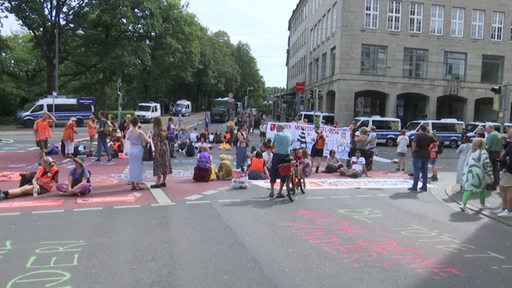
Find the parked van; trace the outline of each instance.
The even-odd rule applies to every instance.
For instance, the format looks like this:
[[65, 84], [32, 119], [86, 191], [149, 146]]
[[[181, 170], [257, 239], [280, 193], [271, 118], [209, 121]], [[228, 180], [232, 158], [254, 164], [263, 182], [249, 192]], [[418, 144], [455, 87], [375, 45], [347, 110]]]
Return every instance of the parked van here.
[[484, 129], [484, 133], [485, 131], [485, 127], [488, 125], [493, 125], [495, 130], [499, 132], [501, 128], [501, 124], [496, 122], [469, 122], [465, 125], [465, 129], [468, 137], [472, 138], [476, 137], [476, 130], [481, 127], [482, 128]]
[[412, 140], [418, 132], [418, 127], [422, 124], [426, 125], [430, 132], [436, 130], [437, 136], [439, 141], [444, 141], [445, 145], [448, 144], [452, 148], [456, 148], [460, 143], [462, 139], [462, 133], [465, 126], [465, 122], [452, 118], [445, 118], [447, 119], [435, 120], [418, 120], [409, 122], [405, 128], [407, 131], [407, 136], [412, 142]]
[[[54, 116], [57, 121], [62, 121], [63, 124], [72, 117], [75, 117], [77, 126], [82, 126], [87, 119], [94, 113], [95, 98], [67, 98], [60, 96], [62, 97], [50, 98], [43, 98], [38, 100], [31, 108], [26, 111], [18, 113], [16, 117], [17, 122], [28, 128], [33, 128], [35, 121], [43, 116], [41, 114], [48, 112]], [[55, 112], [53, 108], [55, 105]]]
[[401, 120], [398, 118], [388, 117], [374, 116], [369, 117], [355, 117], [356, 129], [358, 130], [362, 127], [367, 127], [369, 130], [372, 126], [376, 126], [377, 139], [377, 143], [386, 144], [384, 145], [391, 146], [396, 145], [396, 141], [400, 134], [401, 126]]
[[334, 125], [335, 118], [333, 113], [328, 113], [318, 112], [308, 111], [306, 112], [301, 112], [296, 116], [296, 120], [302, 123], [313, 124]]
[[161, 115], [161, 107], [159, 103], [151, 102], [148, 102], [144, 103], [139, 103], [137, 108], [135, 111], [135, 117], [137, 117], [141, 123], [147, 122], [151, 123], [152, 122], [154, 118], [162, 116]]
[[192, 112], [192, 105], [191, 101], [185, 100], [184, 99], [176, 101], [176, 103], [171, 103], [170, 106], [170, 115], [179, 115], [180, 113], [184, 116], [189, 116]]

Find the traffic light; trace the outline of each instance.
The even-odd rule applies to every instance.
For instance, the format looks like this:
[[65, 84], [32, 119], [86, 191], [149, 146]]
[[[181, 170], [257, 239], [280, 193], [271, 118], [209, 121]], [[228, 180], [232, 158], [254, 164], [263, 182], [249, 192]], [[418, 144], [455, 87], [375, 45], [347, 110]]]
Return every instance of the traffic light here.
[[314, 97], [314, 91], [312, 90], [309, 91], [309, 95], [310, 97], [308, 98], [313, 99]]
[[322, 90], [318, 90], [318, 97], [321, 98], [322, 96]]
[[499, 86], [495, 86], [491, 87], [490, 91], [494, 93], [495, 94], [500, 94], [501, 96], [501, 88], [503, 87]]

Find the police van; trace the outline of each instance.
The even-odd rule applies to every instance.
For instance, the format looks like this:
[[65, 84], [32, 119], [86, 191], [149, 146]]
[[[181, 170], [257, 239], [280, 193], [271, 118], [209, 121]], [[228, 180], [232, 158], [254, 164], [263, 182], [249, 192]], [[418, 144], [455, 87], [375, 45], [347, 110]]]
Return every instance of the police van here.
[[65, 98], [61, 96], [59, 97], [43, 98], [38, 100], [31, 108], [26, 111], [18, 113], [16, 117], [17, 122], [27, 128], [32, 128], [36, 120], [42, 117], [43, 114], [47, 112], [53, 115], [57, 121], [61, 121], [64, 123], [72, 117], [75, 117], [77, 126], [82, 126], [94, 112], [95, 98], [90, 97], [80, 98]]
[[396, 145], [396, 141], [400, 134], [401, 126], [401, 120], [398, 118], [388, 117], [374, 116], [369, 117], [357, 117], [354, 119], [356, 124], [355, 126], [358, 131], [362, 127], [367, 127], [369, 130], [372, 126], [376, 126], [377, 142], [385, 145], [390, 146]]
[[462, 133], [465, 126], [465, 122], [452, 118], [446, 118], [438, 120], [417, 120], [409, 122], [405, 128], [406, 132], [407, 138], [408, 136], [410, 143], [419, 131], [419, 126], [423, 124], [427, 127], [429, 131], [436, 131], [437, 137], [439, 141], [444, 141], [445, 146], [447, 144], [452, 148], [456, 148], [460, 143], [462, 139]]
[[495, 130], [499, 132], [501, 128], [501, 124], [500, 124], [496, 122], [469, 122], [465, 124], [465, 129], [468, 137], [472, 138], [476, 137], [477, 130], [478, 128], [482, 128], [484, 132], [487, 125], [491, 125], [493, 126]]
[[335, 117], [336, 116], [332, 113], [328, 113], [312, 111], [303, 111], [305, 112], [301, 112], [296, 116], [296, 120], [300, 122], [301, 123], [313, 124], [334, 125]]

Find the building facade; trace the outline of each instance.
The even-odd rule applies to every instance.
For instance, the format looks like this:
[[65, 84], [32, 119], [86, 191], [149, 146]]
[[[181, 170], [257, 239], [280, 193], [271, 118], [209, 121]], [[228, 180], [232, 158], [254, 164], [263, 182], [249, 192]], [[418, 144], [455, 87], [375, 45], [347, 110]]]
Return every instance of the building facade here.
[[[295, 97], [284, 105], [286, 109], [309, 110], [317, 108], [321, 111], [335, 113], [337, 121], [343, 126], [357, 116], [372, 115], [399, 117], [405, 125], [410, 120], [425, 119], [457, 118], [466, 121], [510, 121], [511, 95], [496, 95], [490, 90], [492, 86], [512, 84], [512, 6], [508, 0], [491, 0], [487, 1], [465, 0], [441, 1], [371, 0], [300, 0], [289, 19], [289, 31], [287, 63], [287, 88], [293, 92], [297, 83], [304, 83], [305, 92], [295, 92]], [[512, 90], [503, 86], [502, 94]], [[500, 108], [495, 105], [504, 103]]]

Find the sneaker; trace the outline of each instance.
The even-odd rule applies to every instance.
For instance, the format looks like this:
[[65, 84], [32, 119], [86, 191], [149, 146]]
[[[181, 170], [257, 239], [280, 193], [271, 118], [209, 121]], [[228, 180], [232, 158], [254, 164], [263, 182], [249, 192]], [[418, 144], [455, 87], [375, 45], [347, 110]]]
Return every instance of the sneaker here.
[[480, 209], [492, 209], [492, 207], [488, 205], [484, 204], [482, 204], [481, 206], [480, 204]]
[[414, 192], [417, 192], [417, 188], [411, 187], [410, 188], [409, 186], [408, 191]]
[[497, 216], [502, 217], [512, 217], [512, 213], [511, 213], [506, 209], [501, 212], [502, 213], [497, 214]]
[[1, 189], [0, 191], [0, 201], [6, 198], [3, 192], [2, 191]]
[[507, 209], [499, 208], [501, 209], [494, 210], [493, 213], [499, 214], [500, 213], [506, 210]]
[[461, 204], [459, 207], [459, 209], [463, 212], [467, 211], [466, 210], [466, 204]]
[[422, 192], [427, 192], [428, 189], [426, 187], [422, 187], [422, 189], [421, 187], [419, 191]]
[[429, 178], [431, 179], [429, 180], [434, 181], [438, 181], [438, 178], [433, 176]]
[[286, 196], [282, 193], [278, 193], [276, 196], [276, 198], [283, 198]]
[[102, 160], [99, 158], [98, 158], [94, 161], [99, 162]]
[[272, 198], [274, 197], [274, 193], [272, 192], [270, 192], [269, 197]]

